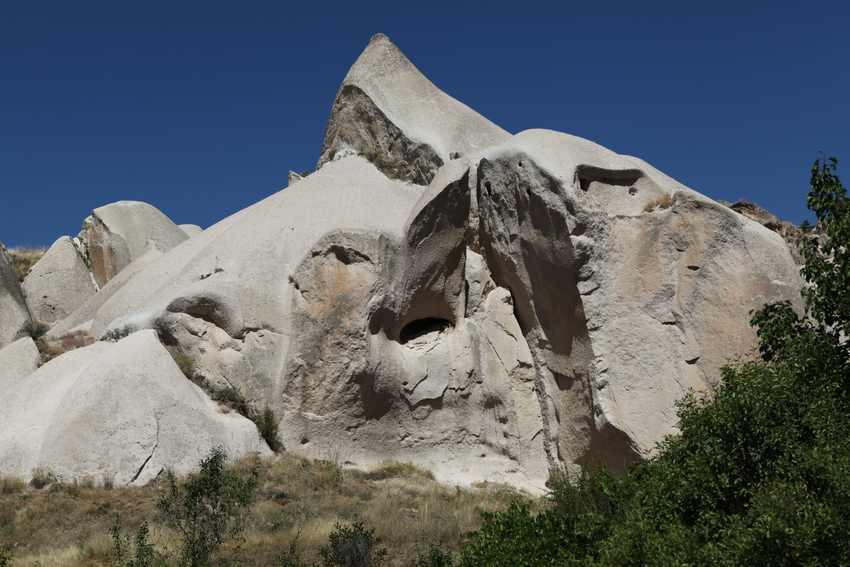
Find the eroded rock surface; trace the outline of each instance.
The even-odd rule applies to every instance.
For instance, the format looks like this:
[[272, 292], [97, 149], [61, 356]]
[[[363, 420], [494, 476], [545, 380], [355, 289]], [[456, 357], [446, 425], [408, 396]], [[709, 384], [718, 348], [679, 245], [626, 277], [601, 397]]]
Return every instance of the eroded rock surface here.
[[143, 484], [156, 478], [166, 466], [179, 474], [189, 472], [214, 446], [221, 446], [236, 458], [251, 452], [268, 453], [253, 423], [238, 414], [227, 413], [184, 376], [152, 331], [143, 331], [116, 343], [101, 342], [68, 353], [45, 365], [4, 393], [4, 400], [0, 407], [0, 453], [3, 473], [28, 478], [37, 470], [49, 471], [66, 481], [88, 477], [96, 482], [111, 480], [118, 484]]
[[22, 286], [29, 310], [36, 323], [43, 328], [48, 328], [58, 321], [66, 318], [97, 292], [97, 288], [85, 262], [69, 237], [63, 236], [56, 241], [33, 267], [25, 279]]
[[32, 329], [32, 320], [23, 295], [17, 275], [13, 267], [12, 262], [4, 246], [0, 242], [0, 348], [30, 333]]
[[351, 154], [363, 155], [389, 177], [405, 180], [421, 185], [428, 185], [440, 167], [449, 161], [478, 151], [507, 139], [509, 134], [468, 107], [440, 90], [419, 71], [384, 34], [376, 34], [345, 77], [335, 100], [325, 132], [319, 166], [339, 157]]
[[[386, 37], [378, 35], [372, 41], [346, 77], [334, 103], [317, 172], [291, 181], [289, 187], [191, 237], [144, 206], [119, 204], [96, 210], [82, 237], [101, 289], [53, 327], [42, 343], [68, 345], [67, 351], [13, 388], [13, 405], [0, 410], [0, 473], [29, 474], [33, 467], [50, 466], [69, 476], [114, 474], [124, 483], [144, 483], [166, 465], [187, 471], [213, 442], [228, 443], [234, 454], [265, 450], [252, 425], [241, 417], [221, 415], [207, 395], [233, 388], [257, 411], [269, 406], [278, 418], [281, 440], [288, 451], [362, 467], [389, 459], [417, 463], [448, 482], [503, 481], [541, 492], [550, 470], [602, 463], [619, 468], [650, 455], [657, 442], [676, 429], [675, 403], [689, 391], [708, 392], [717, 385], [723, 363], [750, 354], [756, 341], [748, 322], [750, 310], [772, 301], [789, 300], [799, 306], [801, 281], [787, 245], [777, 233], [686, 187], [637, 158], [617, 154], [581, 138], [545, 130], [531, 130], [512, 136], [444, 93], [423, 77]], [[35, 408], [43, 423], [17, 408]]]
[[113, 277], [133, 261], [154, 247], [164, 253], [190, 237], [158, 209], [146, 203], [134, 201], [120, 201], [94, 209], [91, 216], [85, 220], [79, 238], [98, 286], [103, 286]]

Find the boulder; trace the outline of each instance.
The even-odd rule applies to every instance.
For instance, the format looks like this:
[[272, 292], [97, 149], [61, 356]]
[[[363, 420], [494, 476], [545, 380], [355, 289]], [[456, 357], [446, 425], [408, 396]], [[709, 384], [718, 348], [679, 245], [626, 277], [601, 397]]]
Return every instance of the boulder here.
[[236, 413], [227, 413], [184, 376], [152, 331], [142, 331], [115, 343], [102, 342], [70, 352], [48, 363], [4, 393], [4, 402], [0, 407], [0, 473], [29, 479], [36, 470], [49, 471], [66, 482], [88, 477], [98, 482], [109, 480], [121, 485], [141, 485], [155, 478], [166, 468], [182, 475], [194, 469], [211, 448], [221, 445], [234, 459], [248, 454], [269, 452], [252, 422]]
[[1, 349], [0, 350], [0, 392], [4, 392], [4, 400], [7, 393], [23, 379], [35, 372], [40, 362], [40, 353], [31, 337], [23, 337]]
[[25, 279], [22, 286], [29, 310], [36, 324], [44, 328], [49, 328], [57, 321], [65, 318], [96, 293], [97, 289], [93, 279], [83, 259], [69, 237], [63, 236], [56, 241], [33, 267]]
[[82, 230], [78, 238], [86, 255], [97, 285], [102, 286], [134, 260], [151, 248], [165, 252], [188, 239], [188, 235], [159, 210], [146, 203], [134, 201], [121, 201], [97, 208], [84, 222]]
[[32, 328], [32, 320], [21, 289], [17, 274], [14, 269], [12, 262], [4, 246], [0, 243], [0, 348], [30, 333]]
[[473, 153], [506, 140], [509, 134], [460, 102], [443, 92], [424, 76], [384, 34], [376, 34], [345, 77], [335, 99], [325, 133], [318, 167], [338, 157], [354, 153], [366, 157], [388, 176], [427, 186], [439, 168], [450, 160]]

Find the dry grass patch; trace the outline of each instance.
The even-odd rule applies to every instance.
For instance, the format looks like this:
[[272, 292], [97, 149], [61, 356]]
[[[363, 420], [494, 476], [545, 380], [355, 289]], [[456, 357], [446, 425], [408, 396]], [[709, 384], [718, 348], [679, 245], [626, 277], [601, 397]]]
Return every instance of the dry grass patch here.
[[15, 269], [18, 279], [22, 282], [33, 266], [43, 257], [46, 252], [46, 248], [40, 247], [21, 247], [19, 248], [11, 249], [7, 251], [12, 261], [13, 268]]
[[673, 203], [673, 195], [669, 194], [663, 194], [649, 202], [645, 205], [643, 211], [646, 212], [651, 212], [657, 209], [666, 209], [671, 207]]
[[[250, 510], [243, 538], [226, 543], [220, 559], [247, 567], [275, 566], [294, 540], [306, 561], [316, 561], [336, 523], [361, 519], [372, 528], [389, 554], [387, 566], [413, 565], [417, 553], [436, 543], [447, 550], [457, 550], [465, 534], [479, 526], [481, 511], [503, 510], [512, 500], [531, 498], [507, 486], [483, 484], [467, 489], [438, 484], [430, 473], [407, 463], [388, 462], [366, 471], [343, 470], [334, 462], [302, 459], [287, 453], [267, 459], [245, 459], [234, 466], [247, 470], [257, 466], [259, 471], [257, 497]], [[54, 483], [40, 490], [16, 481], [8, 481], [9, 490], [0, 490], [0, 542], [14, 545], [15, 566], [58, 565], [73, 567], [110, 565], [111, 546], [108, 532], [117, 514], [126, 533], [132, 533], [146, 520], [151, 522], [151, 540], [160, 552], [170, 553], [179, 548], [176, 536], [156, 523], [156, 501], [162, 488], [155, 483], [141, 488], [116, 487], [111, 489], [80, 483], [73, 485]]]

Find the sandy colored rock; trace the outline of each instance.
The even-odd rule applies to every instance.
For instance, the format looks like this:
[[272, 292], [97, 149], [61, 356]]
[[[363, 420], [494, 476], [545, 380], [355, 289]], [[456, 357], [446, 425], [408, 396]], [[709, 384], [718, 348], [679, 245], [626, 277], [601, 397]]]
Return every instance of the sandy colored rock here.
[[0, 242], [0, 348], [30, 333], [32, 328], [32, 322], [19, 282], [17, 275], [13, 267], [12, 262], [4, 246]]
[[119, 484], [143, 484], [157, 477], [163, 469], [169, 468], [180, 474], [192, 471], [213, 446], [222, 446], [234, 459], [250, 453], [269, 452], [252, 422], [234, 413], [226, 413], [185, 377], [151, 331], [142, 331], [114, 344], [102, 342], [69, 353], [47, 364], [4, 394], [4, 402], [0, 407], [0, 474], [29, 478], [36, 469], [50, 471], [66, 482], [87, 477], [99, 482], [110, 479]]
[[48, 328], [58, 321], [65, 318], [96, 293], [97, 289], [88, 268], [69, 237], [63, 236], [56, 241], [30, 271], [22, 285], [23, 292], [32, 317], [40, 327]]
[[197, 225], [193, 224], [182, 224], [177, 226], [190, 238], [199, 234], [203, 232], [203, 228]]
[[153, 247], [164, 253], [188, 239], [188, 235], [159, 210], [146, 203], [134, 201], [119, 201], [96, 209], [84, 222], [82, 230], [78, 238], [87, 257], [92, 272], [98, 286], [103, 286], [113, 277], [134, 260]]
[[[686, 187], [637, 158], [620, 155], [579, 137], [535, 129], [512, 137], [430, 84], [384, 36], [375, 36], [343, 82], [327, 128], [320, 169], [174, 247], [135, 245], [132, 263], [50, 332], [50, 341], [102, 341], [67, 353], [38, 370], [13, 392], [13, 408], [32, 407], [48, 418], [49, 431], [22, 410], [0, 408], [0, 433], [5, 419], [23, 434], [0, 436], [0, 452], [19, 475], [45, 463], [75, 475], [121, 474], [122, 482], [141, 482], [164, 466], [150, 454], [196, 462], [205, 446], [233, 430], [203, 408], [208, 401], [186, 376], [209, 392], [233, 387], [256, 409], [273, 409], [286, 450], [362, 468], [389, 459], [418, 463], [446, 482], [499, 481], [542, 492], [550, 467], [578, 468], [599, 463], [621, 468], [650, 455], [657, 442], [676, 430], [675, 402], [689, 391], [709, 391], [717, 385], [723, 363], [750, 354], [756, 344], [748, 312], [768, 302], [788, 299], [800, 307], [800, 278], [786, 244], [778, 234]], [[169, 444], [160, 445], [151, 415], [176, 415]], [[121, 240], [109, 229], [102, 259], [123, 257]], [[252, 448], [238, 420], [237, 451]], [[119, 455], [113, 470], [100, 446]]]
[[6, 394], [37, 369], [40, 361], [40, 354], [32, 338], [24, 337], [0, 349], [0, 392], [4, 392], [4, 400]]
[[345, 77], [334, 102], [325, 133], [319, 166], [345, 155], [356, 154], [366, 157], [388, 176], [422, 185], [430, 183], [438, 169], [450, 160], [473, 153], [506, 140], [510, 135], [468, 107], [443, 92], [424, 76], [384, 34], [376, 34]]
[[617, 467], [649, 454], [657, 442], [676, 428], [675, 402], [691, 390], [706, 391], [718, 383], [722, 364], [751, 353], [756, 341], [749, 323], [750, 311], [772, 301], [789, 300], [800, 306], [800, 278], [787, 246], [777, 234], [678, 183], [638, 159], [618, 155], [586, 140], [550, 131], [536, 130], [521, 133], [508, 143], [488, 151], [478, 166], [478, 193], [483, 251], [495, 283], [513, 291], [520, 323], [532, 348], [547, 428], [550, 460], [580, 464], [597, 459]]

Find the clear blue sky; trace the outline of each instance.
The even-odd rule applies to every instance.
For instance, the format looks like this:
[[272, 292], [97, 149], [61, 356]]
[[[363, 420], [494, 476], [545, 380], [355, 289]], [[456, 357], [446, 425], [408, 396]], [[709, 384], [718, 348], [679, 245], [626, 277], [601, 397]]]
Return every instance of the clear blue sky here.
[[640, 156], [695, 189], [717, 199], [750, 198], [792, 221], [806, 216], [804, 201], [810, 163], [820, 150], [840, 158], [845, 180], [850, 179], [850, 2], [532, 2], [151, 2], [7, 2], [0, 13], [0, 238], [8, 245], [48, 244], [62, 234], [75, 234], [91, 208], [120, 199], [147, 200], [178, 222], [208, 225], [286, 185], [286, 171], [313, 168], [318, 155], [325, 122], [339, 82], [374, 32], [387, 33], [433, 82], [511, 132], [541, 126], [583, 136], [620, 152]]

